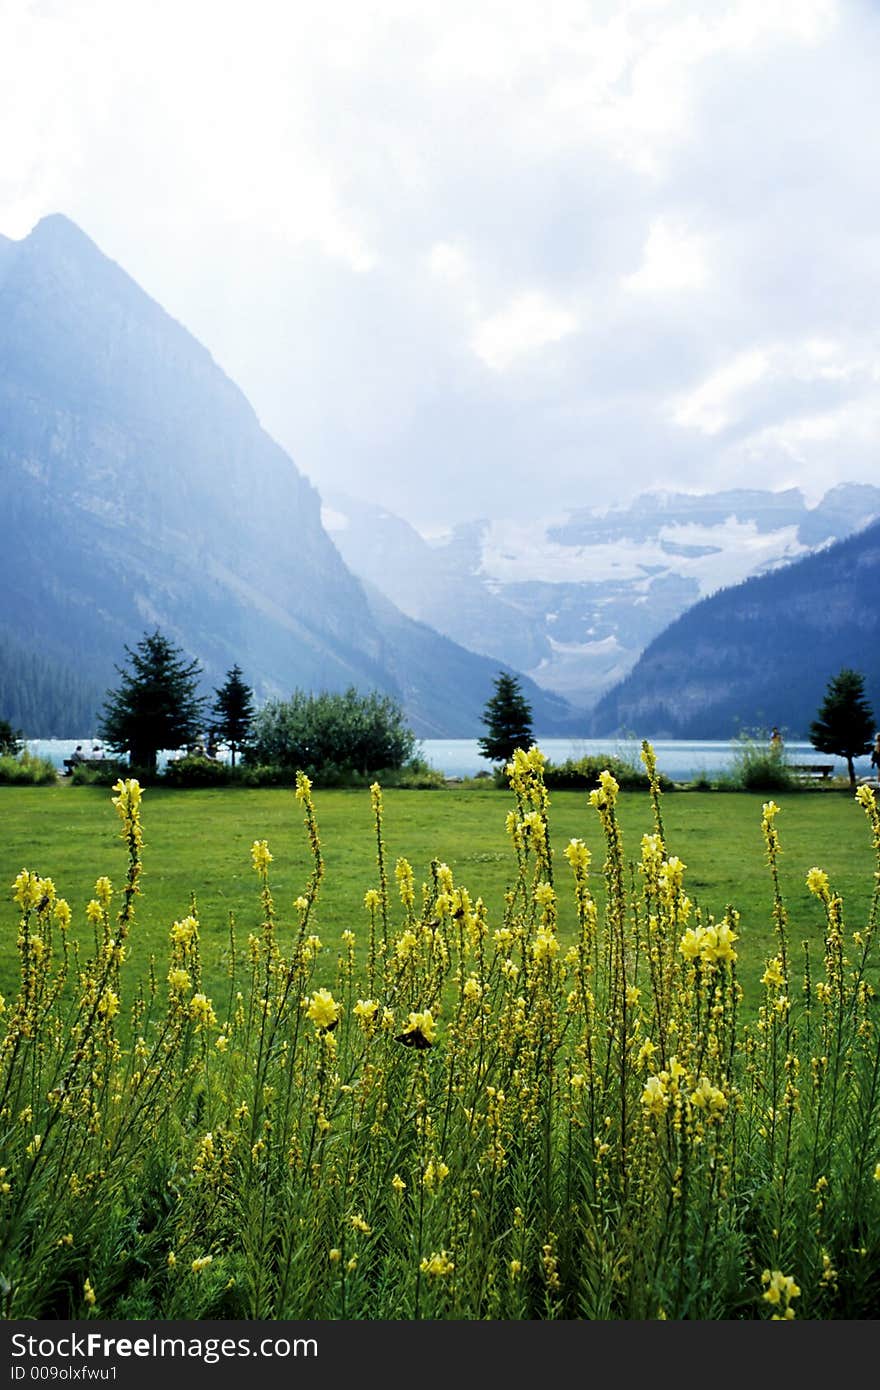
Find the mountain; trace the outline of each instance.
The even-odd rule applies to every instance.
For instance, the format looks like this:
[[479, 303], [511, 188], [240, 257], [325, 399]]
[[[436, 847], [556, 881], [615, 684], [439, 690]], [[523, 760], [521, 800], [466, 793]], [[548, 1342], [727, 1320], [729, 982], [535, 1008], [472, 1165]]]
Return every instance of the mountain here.
[[847, 483], [832, 489], [812, 508], [799, 490], [733, 490], [703, 495], [667, 492], [645, 493], [624, 507], [605, 509], [575, 508], [564, 517], [522, 525], [501, 519], [474, 521], [431, 541], [386, 509], [338, 494], [326, 496], [325, 522], [348, 565], [411, 617], [427, 623], [468, 648], [514, 664], [546, 688], [588, 707], [629, 672], [650, 642], [700, 598], [848, 536], [880, 516], [880, 487]]
[[852, 536], [773, 571], [720, 591], [698, 602], [649, 645], [631, 672], [599, 701], [590, 720], [593, 737], [626, 730], [645, 736], [680, 738], [730, 738], [740, 731], [777, 725], [790, 737], [807, 737], [830, 678], [845, 666], [861, 672], [866, 679], [866, 693], [880, 724], [880, 522], [875, 522]]
[[[0, 241], [0, 500], [6, 524], [0, 563], [3, 603], [0, 613], [0, 651], [14, 667], [24, 650], [101, 692], [116, 684], [125, 649], [155, 627], [202, 663], [208, 692], [236, 661], [259, 698], [304, 689], [376, 688], [400, 698], [417, 735], [472, 736], [481, 730], [472, 718], [491, 693], [498, 663], [465, 651], [450, 652], [448, 640], [426, 631], [412, 642], [394, 615], [373, 606], [321, 524], [321, 499], [290, 458], [264, 431], [246, 398], [199, 343], [66, 217], [46, 217], [21, 242]], [[575, 710], [524, 681], [541, 732], [565, 732], [578, 721]], [[454, 659], [458, 676], [441, 709], [430, 694], [435, 672]], [[81, 726], [64, 728], [26, 727], [28, 736], [86, 733]]]

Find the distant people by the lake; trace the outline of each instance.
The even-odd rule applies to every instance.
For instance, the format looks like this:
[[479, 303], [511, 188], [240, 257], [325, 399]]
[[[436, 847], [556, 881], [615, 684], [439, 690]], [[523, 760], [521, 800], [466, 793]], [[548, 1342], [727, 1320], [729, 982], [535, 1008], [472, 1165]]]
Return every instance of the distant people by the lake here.
[[875, 734], [874, 744], [871, 754], [871, 764], [874, 769], [874, 774], [875, 779], [880, 780], [880, 731]]
[[79, 763], [85, 760], [85, 754], [84, 756], [82, 745], [78, 744], [73, 753], [68, 761], [75, 764]]
[[778, 727], [774, 726], [771, 732], [770, 743], [771, 752], [781, 752], [783, 745], [783, 741], [781, 733]]

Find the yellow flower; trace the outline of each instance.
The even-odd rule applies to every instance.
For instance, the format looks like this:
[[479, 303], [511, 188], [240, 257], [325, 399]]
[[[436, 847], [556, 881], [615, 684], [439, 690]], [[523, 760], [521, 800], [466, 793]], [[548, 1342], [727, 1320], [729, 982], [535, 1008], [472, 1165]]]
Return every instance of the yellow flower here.
[[95, 1304], [96, 1300], [96, 1296], [89, 1279], [87, 1278], [84, 1285], [83, 1300], [87, 1305], [91, 1306]]
[[361, 1213], [355, 1213], [350, 1218], [350, 1223], [353, 1229], [363, 1234], [367, 1235], [371, 1234], [372, 1229], [363, 1217]]
[[366, 1000], [359, 999], [353, 1007], [353, 1013], [364, 1028], [375, 1021], [379, 1009], [378, 1001], [372, 999]]
[[679, 949], [687, 960], [693, 961], [700, 956], [702, 945], [702, 936], [701, 932], [692, 928], [688, 928], [680, 940]]
[[188, 946], [198, 936], [198, 925], [195, 917], [189, 916], [180, 921], [176, 921], [171, 928], [170, 937], [173, 943], [177, 945]]
[[437, 1026], [430, 1009], [419, 1012], [410, 1012], [405, 1026], [402, 1031], [406, 1033], [420, 1031], [423, 1036], [428, 1043], [432, 1043], [436, 1040]]
[[334, 1264], [338, 1263], [341, 1259], [341, 1249], [337, 1247], [330, 1248], [328, 1255], [329, 1261]]
[[669, 1103], [669, 1098], [665, 1090], [665, 1086], [660, 1076], [655, 1075], [648, 1078], [641, 1097], [641, 1102], [651, 1115], [658, 1116], [663, 1114]]
[[364, 896], [364, 905], [369, 911], [374, 911], [379, 908], [381, 899], [378, 890], [372, 888], [367, 890]]
[[180, 968], [174, 968], [168, 972], [167, 980], [172, 993], [181, 994], [187, 991], [191, 986], [191, 977], [187, 970]]
[[190, 1016], [197, 1024], [199, 1028], [216, 1024], [216, 1016], [211, 1002], [204, 993], [195, 993], [191, 999], [189, 1005]]
[[546, 909], [554, 905], [556, 899], [556, 895], [552, 885], [543, 881], [537, 884], [533, 893], [534, 900], [542, 909]]
[[762, 983], [769, 986], [780, 986], [784, 984], [784, 976], [781, 958], [776, 957], [769, 961], [761, 980]]
[[209, 1254], [205, 1256], [197, 1258], [192, 1261], [191, 1267], [192, 1273], [199, 1273], [210, 1265], [213, 1261], [213, 1256]]
[[441, 1186], [443, 1182], [449, 1174], [449, 1168], [441, 1159], [435, 1160], [431, 1159], [426, 1168], [423, 1177], [423, 1184], [430, 1192], [436, 1187]]
[[307, 1017], [320, 1029], [327, 1029], [335, 1025], [342, 1011], [343, 1006], [335, 1001], [329, 990], [323, 988], [316, 991], [307, 1002]]
[[471, 1002], [477, 1002], [481, 997], [482, 993], [482, 989], [478, 979], [471, 974], [465, 982], [463, 988], [463, 994], [466, 999]]
[[[800, 1290], [791, 1276], [787, 1276], [778, 1270], [771, 1271], [765, 1270], [762, 1275], [762, 1282], [766, 1287], [762, 1296], [764, 1300], [773, 1305], [783, 1304], [786, 1308], [791, 1300], [800, 1296]], [[793, 1317], [793, 1310], [786, 1315]]]
[[448, 1256], [444, 1249], [439, 1252], [432, 1252], [430, 1256], [423, 1258], [420, 1263], [421, 1272], [432, 1277], [445, 1277], [452, 1273], [455, 1267], [453, 1262]]
[[415, 950], [417, 946], [417, 938], [415, 934], [411, 929], [407, 928], [396, 941], [395, 945], [395, 949], [398, 959], [403, 960], [407, 959]]
[[727, 1098], [721, 1090], [711, 1084], [707, 1077], [701, 1076], [699, 1084], [691, 1096], [691, 1102], [698, 1108], [706, 1111], [710, 1119], [713, 1118], [720, 1119], [728, 1104]]
[[582, 840], [572, 838], [566, 847], [564, 853], [572, 869], [576, 871], [586, 872], [590, 866], [591, 855], [589, 850]]
[[399, 1174], [395, 1173], [391, 1181], [391, 1185], [397, 1194], [401, 1195], [406, 1188], [406, 1184]]
[[255, 871], [259, 874], [266, 874], [269, 865], [272, 861], [273, 857], [269, 850], [267, 841], [265, 840], [254, 841], [251, 851], [252, 864]]
[[97, 1009], [99, 1014], [109, 1020], [116, 1016], [119, 1012], [120, 1008], [120, 1002], [118, 996], [113, 990], [109, 988], [105, 990], [98, 1003]]
[[815, 895], [823, 898], [827, 897], [829, 890], [829, 882], [827, 873], [817, 867], [813, 867], [809, 871], [806, 878], [806, 885], [811, 892]]
[[551, 928], [541, 926], [537, 931], [532, 947], [532, 955], [536, 961], [544, 961], [552, 959], [559, 952], [559, 942]]
[[636, 1061], [637, 1066], [641, 1066], [645, 1062], [649, 1062], [656, 1051], [656, 1045], [649, 1039], [645, 1039], [640, 1048]]

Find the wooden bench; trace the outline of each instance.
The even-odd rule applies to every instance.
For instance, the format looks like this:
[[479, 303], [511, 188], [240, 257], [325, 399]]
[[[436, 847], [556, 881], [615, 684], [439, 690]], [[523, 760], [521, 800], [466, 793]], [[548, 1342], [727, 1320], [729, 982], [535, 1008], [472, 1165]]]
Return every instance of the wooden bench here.
[[812, 764], [794, 763], [789, 765], [792, 772], [801, 777], [826, 779], [830, 777], [833, 771], [833, 764]]

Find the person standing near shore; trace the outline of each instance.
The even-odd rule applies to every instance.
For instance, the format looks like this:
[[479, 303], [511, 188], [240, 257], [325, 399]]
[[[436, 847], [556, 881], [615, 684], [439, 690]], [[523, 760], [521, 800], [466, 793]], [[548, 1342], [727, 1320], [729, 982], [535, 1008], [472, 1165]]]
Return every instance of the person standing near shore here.
[[874, 745], [871, 754], [871, 764], [874, 769], [874, 775], [875, 779], [880, 780], [880, 730], [875, 735]]

